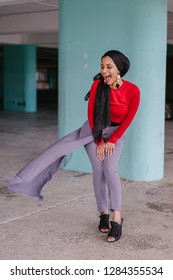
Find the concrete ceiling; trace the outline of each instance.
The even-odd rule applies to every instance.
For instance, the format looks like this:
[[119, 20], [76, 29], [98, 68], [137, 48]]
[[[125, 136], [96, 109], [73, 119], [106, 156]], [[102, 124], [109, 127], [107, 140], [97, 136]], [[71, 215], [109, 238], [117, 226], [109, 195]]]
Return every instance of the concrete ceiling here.
[[35, 44], [39, 46], [52, 47], [57, 47], [58, 43], [58, 0], [0, 0], [0, 43], [26, 43]]
[[[39, 46], [56, 47], [58, 46], [58, 18], [59, 0], [0, 0], [0, 44], [7, 43], [31, 43], [35, 44]], [[167, 33], [168, 43], [173, 44], [173, 0], [168, 0], [168, 35]]]
[[0, 0], [0, 15], [6, 15], [17, 14], [35, 12], [40, 12], [56, 10], [58, 9], [58, 1], [56, 0], [14, 0]]

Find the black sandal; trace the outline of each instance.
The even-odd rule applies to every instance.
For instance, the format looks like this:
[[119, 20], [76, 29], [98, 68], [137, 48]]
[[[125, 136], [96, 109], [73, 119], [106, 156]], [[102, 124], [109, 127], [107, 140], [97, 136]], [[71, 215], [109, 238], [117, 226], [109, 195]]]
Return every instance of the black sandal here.
[[122, 234], [122, 227], [123, 219], [121, 219], [121, 223], [120, 224], [116, 222], [112, 221], [110, 222], [111, 224], [111, 228], [108, 234], [108, 237], [112, 237], [115, 239], [113, 240], [109, 240], [107, 239], [108, 242], [114, 242], [119, 240]]
[[[104, 233], [108, 233], [110, 228], [109, 223], [109, 214], [102, 214], [98, 217], [100, 217], [100, 222], [98, 227], [101, 232]], [[102, 231], [102, 229], [107, 229], [107, 231]]]

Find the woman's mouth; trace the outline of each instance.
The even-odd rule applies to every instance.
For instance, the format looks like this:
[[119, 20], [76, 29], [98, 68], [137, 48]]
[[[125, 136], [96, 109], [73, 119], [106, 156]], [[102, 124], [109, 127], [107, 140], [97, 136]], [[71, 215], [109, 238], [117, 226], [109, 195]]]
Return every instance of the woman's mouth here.
[[110, 82], [111, 78], [111, 77], [112, 76], [108, 75], [104, 77], [105, 82], [108, 83]]

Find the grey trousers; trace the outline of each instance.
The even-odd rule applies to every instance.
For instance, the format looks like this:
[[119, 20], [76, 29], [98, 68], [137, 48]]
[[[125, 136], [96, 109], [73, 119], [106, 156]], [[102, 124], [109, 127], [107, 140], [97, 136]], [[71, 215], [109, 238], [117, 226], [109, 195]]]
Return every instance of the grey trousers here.
[[[121, 203], [121, 184], [117, 169], [118, 162], [124, 141], [124, 136], [116, 142], [116, 148], [115, 152], [112, 156], [108, 157], [102, 162], [96, 157], [96, 145], [94, 141], [88, 121], [86, 121], [82, 127], [65, 136], [49, 147], [39, 155], [30, 161], [14, 176], [8, 181], [8, 188], [12, 191], [23, 194], [26, 194], [38, 197], [40, 199], [44, 199], [42, 194], [43, 188], [59, 170], [60, 164], [63, 160], [65, 156], [82, 146], [85, 147], [90, 158], [93, 169], [93, 176], [94, 188], [96, 195], [97, 204], [100, 211], [107, 209], [107, 205], [105, 195], [105, 190], [106, 182], [108, 183], [108, 187], [110, 200], [110, 209], [120, 209]], [[115, 131], [116, 127], [107, 127], [103, 132], [105, 136], [109, 136]]]
[[[105, 159], [102, 161], [99, 160], [96, 154], [96, 145], [93, 141], [84, 146], [91, 162], [93, 171], [93, 183], [96, 200], [97, 206], [98, 211], [101, 212], [107, 210], [121, 210], [121, 182], [120, 177], [118, 171], [118, 163], [123, 147], [125, 139], [124, 135], [115, 143], [115, 153], [110, 156], [105, 156]], [[110, 126], [103, 129], [103, 137], [109, 138], [112, 133], [118, 128]]]

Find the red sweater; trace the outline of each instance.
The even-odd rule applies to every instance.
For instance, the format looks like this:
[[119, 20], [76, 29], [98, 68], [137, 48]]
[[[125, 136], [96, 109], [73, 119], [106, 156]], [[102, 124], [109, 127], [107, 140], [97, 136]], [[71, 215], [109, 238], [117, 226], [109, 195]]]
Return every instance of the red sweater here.
[[[114, 89], [110, 88], [110, 117], [111, 121], [117, 123], [121, 123], [114, 133], [111, 136], [108, 140], [108, 142], [115, 143], [123, 134], [129, 126], [131, 123], [137, 111], [139, 105], [140, 99], [140, 91], [138, 87], [130, 82], [123, 80], [123, 83], [120, 88], [116, 89]], [[88, 105], [88, 119], [91, 129], [93, 129], [93, 122], [94, 104], [97, 87], [100, 81], [101, 80], [96, 80], [92, 85], [91, 87], [89, 100]], [[99, 145], [104, 143], [103, 139], [102, 141], [97, 144]]]

